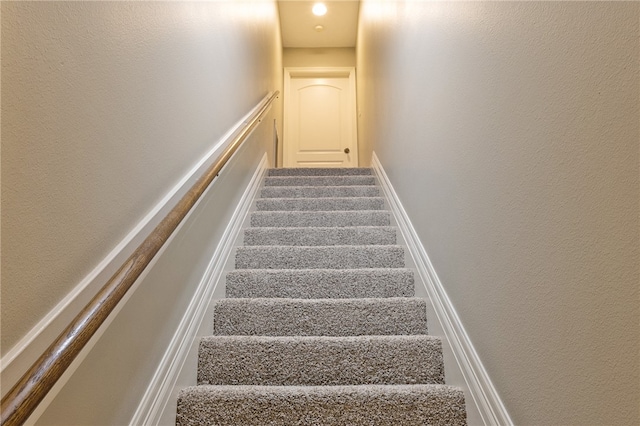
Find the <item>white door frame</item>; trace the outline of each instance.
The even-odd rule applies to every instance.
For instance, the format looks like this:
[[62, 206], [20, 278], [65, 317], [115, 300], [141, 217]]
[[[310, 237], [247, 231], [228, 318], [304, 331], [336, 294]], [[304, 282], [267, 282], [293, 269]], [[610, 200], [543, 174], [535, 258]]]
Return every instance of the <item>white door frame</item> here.
[[349, 110], [352, 115], [350, 122], [353, 141], [353, 153], [354, 157], [353, 166], [358, 168], [358, 150], [357, 119], [356, 90], [356, 71], [355, 67], [284, 67], [284, 118], [283, 141], [283, 163], [284, 167], [291, 167], [295, 162], [293, 158], [292, 151], [288, 145], [289, 137], [291, 133], [290, 124], [290, 118], [287, 109], [291, 102], [291, 79], [298, 77], [315, 78], [348, 77], [349, 81], [349, 102], [350, 106]]

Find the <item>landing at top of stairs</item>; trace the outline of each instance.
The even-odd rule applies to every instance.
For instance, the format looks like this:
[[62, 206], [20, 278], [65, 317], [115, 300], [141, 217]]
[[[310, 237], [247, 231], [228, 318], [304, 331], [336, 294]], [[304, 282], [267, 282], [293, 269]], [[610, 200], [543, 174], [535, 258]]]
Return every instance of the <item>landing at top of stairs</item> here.
[[271, 176], [266, 178], [264, 182], [265, 186], [346, 186], [369, 185], [375, 185], [375, 177], [368, 175], [356, 175], [310, 176], [298, 175], [300, 176]]
[[372, 168], [277, 168], [275, 169], [269, 169], [268, 176], [343, 176], [366, 175], [372, 175]]

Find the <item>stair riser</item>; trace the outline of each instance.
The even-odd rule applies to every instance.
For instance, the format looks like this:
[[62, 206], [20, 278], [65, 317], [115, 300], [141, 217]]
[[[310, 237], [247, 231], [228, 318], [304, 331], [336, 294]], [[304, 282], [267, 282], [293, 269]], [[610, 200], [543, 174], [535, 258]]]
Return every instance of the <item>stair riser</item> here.
[[190, 426], [213, 425], [240, 426], [341, 425], [416, 426], [428, 425], [437, 426], [463, 426], [467, 424], [462, 390], [440, 385], [380, 386], [368, 386], [312, 387], [265, 387], [197, 386], [182, 390], [179, 396], [176, 422], [177, 426]]
[[372, 268], [404, 268], [404, 252], [401, 246], [348, 246], [318, 247], [268, 246], [246, 246], [237, 248], [235, 265], [237, 269], [345, 269]]
[[216, 336], [203, 338], [200, 344], [198, 366], [198, 384], [225, 385], [254, 385], [319, 386], [374, 384], [444, 384], [441, 341], [431, 336], [296, 337], [272, 337]]
[[367, 226], [389, 226], [391, 223], [389, 211], [360, 211], [348, 212], [334, 211], [332, 212], [252, 212], [250, 220], [251, 226], [256, 227], [344, 227]]
[[256, 209], [259, 211], [338, 211], [361, 210], [380, 210], [384, 209], [384, 199], [377, 197], [345, 197], [343, 198], [302, 198], [280, 199], [260, 199], [256, 201]]
[[214, 310], [214, 335], [319, 336], [400, 335], [414, 335], [427, 334], [426, 302], [422, 299], [395, 298], [393, 299], [320, 300], [286, 299], [282, 300], [266, 299], [229, 299], [217, 301]]
[[256, 297], [273, 298], [369, 298], [410, 297], [415, 296], [415, 286], [413, 274], [410, 270], [404, 269], [341, 270], [333, 270], [320, 269], [316, 270], [235, 270], [227, 274], [226, 281], [226, 297], [243, 298], [252, 298]]
[[304, 187], [288, 186], [272, 186], [261, 189], [261, 198], [321, 198], [344, 197], [376, 197], [380, 195], [380, 190], [375, 186], [340, 186], [328, 187], [322, 186], [318, 187], [308, 186]]
[[360, 228], [251, 228], [246, 230], [244, 234], [244, 246], [278, 245], [301, 246], [323, 246], [346, 245], [396, 245], [396, 232], [394, 228], [388, 227], [362, 227]]

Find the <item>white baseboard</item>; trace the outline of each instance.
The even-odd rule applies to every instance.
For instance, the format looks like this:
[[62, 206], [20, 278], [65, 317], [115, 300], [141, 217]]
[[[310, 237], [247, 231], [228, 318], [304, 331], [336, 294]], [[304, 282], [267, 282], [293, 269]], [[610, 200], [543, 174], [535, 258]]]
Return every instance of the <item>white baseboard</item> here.
[[267, 170], [268, 162], [266, 152], [244, 192], [232, 216], [196, 290], [192, 299], [159, 365], [130, 423], [132, 425], [158, 425], [161, 420], [162, 414], [169, 401], [174, 395], [174, 388], [184, 366], [193, 343], [196, 338], [215, 290], [221, 280], [226, 262], [233, 250], [236, 239], [240, 233], [242, 226]]
[[83, 279], [44, 317], [19, 341], [0, 359], [0, 380], [2, 384], [1, 391], [3, 397], [83, 308], [166, 215], [227, 146], [230, 142], [230, 138], [263, 103], [269, 97], [269, 93], [259, 104], [243, 117], [218, 140], [212, 147], [174, 186], [128, 234], [113, 249], [101, 262]]
[[[400, 231], [408, 246], [408, 250], [415, 263], [416, 269], [425, 286], [430, 299], [445, 336], [448, 341], [468, 388], [468, 393], [472, 398], [485, 425], [514, 425], [469, 338], [462, 323], [437, 274], [421, 241], [399, 199], [377, 156], [373, 152], [372, 166], [389, 203], [392, 212], [398, 224]], [[472, 401], [466, 401], [468, 405]]]

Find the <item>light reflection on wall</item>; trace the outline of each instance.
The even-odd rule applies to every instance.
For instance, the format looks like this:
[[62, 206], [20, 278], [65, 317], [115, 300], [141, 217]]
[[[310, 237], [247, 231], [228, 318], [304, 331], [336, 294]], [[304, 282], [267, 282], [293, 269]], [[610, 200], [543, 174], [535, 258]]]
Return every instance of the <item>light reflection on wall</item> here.
[[368, 19], [366, 20], [383, 21], [395, 20], [398, 14], [398, 9], [401, 3], [405, 3], [404, 1], [392, 0], [370, 0], [370, 1], [361, 1], [361, 17]]

